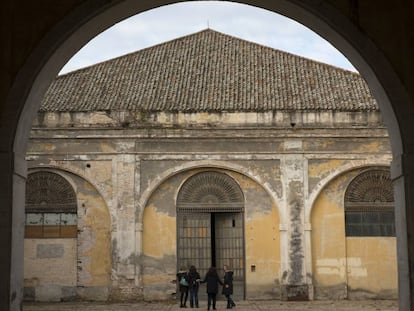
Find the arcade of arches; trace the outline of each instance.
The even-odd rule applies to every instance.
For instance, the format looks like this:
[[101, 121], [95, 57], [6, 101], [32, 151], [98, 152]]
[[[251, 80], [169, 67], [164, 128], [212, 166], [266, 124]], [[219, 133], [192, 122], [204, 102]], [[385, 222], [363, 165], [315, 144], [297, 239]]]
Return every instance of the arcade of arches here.
[[[1, 120], [0, 125], [1, 151], [1, 226], [2, 230], [0, 266], [2, 278], [0, 288], [0, 310], [20, 310], [23, 296], [23, 270], [24, 194], [27, 172], [25, 157], [31, 123], [41, 102], [41, 98], [61, 67], [80, 47], [98, 33], [118, 21], [131, 15], [167, 3], [161, 0], [148, 3], [127, 0], [99, 1], [95, 0], [83, 1], [72, 0], [56, 5], [53, 1], [33, 2], [17, 2], [9, 0], [1, 3], [2, 24], [0, 38], [2, 44], [1, 69]], [[390, 135], [392, 155], [391, 177], [393, 181], [395, 200], [396, 231], [398, 248], [399, 309], [405, 311], [414, 310], [414, 274], [412, 270], [414, 259], [414, 244], [412, 237], [414, 214], [412, 207], [414, 200], [414, 192], [409, 190], [413, 188], [414, 176], [413, 156], [414, 152], [414, 76], [414, 60], [411, 56], [414, 48], [414, 21], [412, 4], [405, 2], [392, 3], [384, 0], [369, 2], [339, 0], [317, 1], [282, 0], [275, 2], [261, 1], [245, 2], [284, 14], [301, 22], [326, 38], [346, 55], [366, 80], [379, 104]], [[80, 170], [63, 171], [51, 166], [50, 171], [63, 177], [74, 187], [77, 183], [74, 179], [88, 180], [87, 176], [80, 175]], [[245, 277], [248, 281], [248, 272], [253, 273], [255, 262], [245, 262]], [[213, 170], [229, 174], [238, 170], [219, 166]], [[329, 190], [325, 195], [322, 190], [315, 201], [331, 199]], [[279, 212], [273, 216], [283, 218], [277, 202], [272, 202], [272, 209]], [[279, 243], [283, 244], [283, 228], [279, 228]], [[312, 220], [319, 211], [316, 207], [308, 217]], [[136, 217], [148, 217], [147, 212], [153, 207], [147, 206], [144, 213]], [[104, 196], [103, 191], [84, 185], [88, 190], [92, 189]], [[332, 186], [341, 188], [340, 182], [334, 179]], [[151, 201], [153, 193], [148, 193], [148, 200], [144, 204]], [[243, 189], [236, 176], [231, 176], [239, 185]], [[143, 278], [142, 282], [151, 282], [151, 278]], [[189, 167], [180, 174], [192, 172]], [[162, 213], [168, 223], [169, 215]], [[165, 183], [174, 176], [166, 176]], [[144, 229], [137, 227], [137, 235]], [[309, 235], [307, 239], [312, 240], [315, 236]], [[281, 253], [281, 265], [285, 262]], [[304, 265], [312, 265], [312, 259]], [[351, 208], [349, 212], [355, 212], [355, 208]], [[369, 227], [367, 231], [376, 231]], [[43, 254], [50, 254], [49, 249]], [[250, 183], [258, 183], [252, 179]], [[273, 262], [274, 267], [279, 263]], [[142, 245], [143, 252], [146, 246]]]

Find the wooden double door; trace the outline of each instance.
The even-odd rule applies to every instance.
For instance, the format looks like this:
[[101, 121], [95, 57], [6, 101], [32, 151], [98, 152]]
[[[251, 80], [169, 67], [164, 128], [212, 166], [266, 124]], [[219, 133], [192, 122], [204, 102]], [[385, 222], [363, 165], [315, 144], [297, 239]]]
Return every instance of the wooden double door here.
[[[233, 297], [237, 300], [242, 300], [245, 296], [245, 277], [243, 216], [242, 212], [195, 212], [191, 213], [179, 213], [177, 216], [177, 260], [178, 268], [183, 266], [188, 267], [194, 264], [203, 279], [210, 266], [215, 266], [221, 279], [224, 273], [223, 268], [224, 265], [230, 266], [234, 273], [234, 293]], [[202, 285], [199, 293], [201, 299], [205, 298], [205, 285]], [[218, 297], [221, 298], [221, 290]]]

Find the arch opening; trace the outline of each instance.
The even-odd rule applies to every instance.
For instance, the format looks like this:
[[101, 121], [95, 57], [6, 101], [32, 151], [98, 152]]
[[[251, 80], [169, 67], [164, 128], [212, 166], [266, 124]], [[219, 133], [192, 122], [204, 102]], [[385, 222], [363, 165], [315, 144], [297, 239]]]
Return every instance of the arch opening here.
[[[374, 51], [370, 50], [372, 47], [367, 48], [368, 51], [358, 51], [348, 46], [349, 50], [345, 49], [345, 55], [351, 55], [350, 60], [360, 64], [356, 66], [367, 79], [381, 105], [381, 108], [385, 113], [393, 145], [394, 156], [399, 160], [402, 153], [402, 144], [399, 129], [391, 103], [388, 96], [396, 94], [401, 103], [409, 103], [406, 97], [402, 85], [399, 85], [398, 79], [395, 79], [396, 82], [379, 83], [379, 78], [381, 75], [378, 71], [374, 73], [375, 63], [379, 62], [379, 67], [391, 81], [394, 77], [393, 71], [383, 57], [370, 59], [369, 56], [376, 54], [377, 50], [373, 47]], [[58, 56], [56, 53], [48, 59], [41, 57], [40, 64], [44, 65], [39, 75], [33, 74], [33, 67], [26, 68], [32, 74], [28, 75], [29, 80], [35, 77], [35, 82], [25, 80], [22, 76], [19, 76], [20, 82], [28, 82], [22, 84], [28, 86], [41, 86], [37, 94], [29, 92], [29, 96], [17, 96], [21, 108], [25, 108], [18, 124], [11, 124], [12, 133], [17, 127], [17, 134], [5, 135], [15, 140], [13, 150], [18, 154], [24, 150], [30, 128], [28, 120], [30, 120], [34, 115], [42, 93], [53, 78], [57, 71], [63, 64], [62, 55]], [[283, 2], [280, 8], [273, 7], [270, 9], [281, 12], [286, 12], [287, 15], [295, 16], [305, 23], [309, 18], [319, 25], [314, 28], [334, 27], [331, 25], [324, 24], [320, 25], [320, 17], [327, 12], [318, 13], [314, 12], [311, 7], [304, 6], [304, 8], [292, 7], [292, 2]], [[147, 8], [132, 6], [132, 8], [120, 8], [117, 14], [110, 18], [106, 17], [106, 22], [95, 20], [92, 26], [92, 33], [96, 33], [97, 29], [101, 29], [115, 20], [120, 20], [123, 15], [144, 10]], [[339, 25], [337, 30], [326, 29], [326, 37], [336, 42], [341, 42], [344, 37], [338, 38], [339, 33], [352, 34], [355, 30], [351, 25], [349, 29], [343, 25]], [[403, 262], [407, 262], [407, 252], [408, 247], [406, 239], [407, 230], [400, 219], [399, 221], [401, 242], [400, 254]], [[81, 41], [91, 37], [90, 30], [83, 39], [69, 43], [70, 48], [68, 53], [72, 53], [74, 49], [78, 48]], [[14, 181], [13, 188], [18, 193], [24, 193], [23, 188], [18, 182]], [[406, 207], [403, 194], [397, 205], [404, 211]], [[92, 11], [88, 11], [87, 17], [92, 19], [91, 16], [98, 11], [98, 7], [92, 7]], [[21, 202], [11, 199], [9, 200], [15, 205], [15, 209], [21, 209]], [[77, 29], [81, 30], [79, 19], [75, 19]], [[66, 48], [69, 40], [61, 44], [60, 48]], [[20, 88], [16, 87], [13, 92], [21, 93], [21, 83]], [[62, 39], [66, 40], [69, 36], [66, 31]], [[397, 172], [395, 176], [399, 176], [404, 172], [404, 167], [401, 172]], [[399, 189], [403, 189], [404, 184], [398, 183]], [[51, 51], [43, 46], [42, 48], [48, 51]], [[408, 282], [404, 277], [403, 282]], [[18, 241], [13, 243], [17, 243], [12, 245], [18, 245]], [[404, 297], [410, 297], [406, 293]], [[38, 55], [33, 57], [37, 60]], [[12, 183], [10, 177], [8, 182]], [[263, 6], [268, 7], [264, 2]], [[46, 41], [51, 40], [50, 36]], [[362, 36], [357, 39], [364, 39]], [[47, 53], [47, 58], [51, 55]], [[298, 16], [302, 14], [306, 16]], [[16, 175], [20, 175], [19, 171]], [[18, 220], [20, 216], [16, 216]]]
[[245, 298], [245, 277], [244, 224], [244, 197], [241, 189], [234, 179], [223, 172], [211, 171], [205, 171], [196, 174], [187, 179], [179, 190], [177, 201], [177, 268], [182, 267], [196, 266], [201, 275], [205, 275], [211, 266], [220, 268], [227, 264], [233, 271], [233, 282], [235, 297], [240, 300]]

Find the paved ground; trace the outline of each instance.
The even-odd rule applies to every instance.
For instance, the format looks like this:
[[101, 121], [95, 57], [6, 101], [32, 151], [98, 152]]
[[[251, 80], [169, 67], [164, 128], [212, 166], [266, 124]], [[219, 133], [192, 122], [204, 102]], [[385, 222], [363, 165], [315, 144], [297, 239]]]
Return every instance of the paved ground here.
[[[281, 311], [360, 311], [398, 311], [398, 302], [394, 300], [377, 300], [349, 301], [345, 300], [343, 301], [318, 301], [302, 302], [268, 301], [244, 301], [238, 302], [236, 307], [232, 310], [237, 311], [268, 311], [272, 310]], [[140, 303], [53, 303], [47, 303], [25, 304], [22, 311], [77, 311], [79, 310], [86, 311], [156, 311], [154, 310], [162, 311], [185, 310], [179, 308], [179, 304], [165, 303], [146, 303], [144, 302]], [[226, 306], [224, 301], [217, 302], [217, 311], [225, 310]], [[206, 310], [206, 302], [201, 302], [199, 310]]]

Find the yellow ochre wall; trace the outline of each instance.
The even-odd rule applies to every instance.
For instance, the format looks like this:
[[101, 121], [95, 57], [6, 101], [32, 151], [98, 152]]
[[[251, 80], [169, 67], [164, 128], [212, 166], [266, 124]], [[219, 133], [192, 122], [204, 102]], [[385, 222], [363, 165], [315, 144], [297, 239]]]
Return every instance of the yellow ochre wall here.
[[[246, 298], [269, 298], [278, 295], [281, 264], [280, 259], [279, 216], [277, 209], [264, 189], [251, 179], [238, 173], [225, 171], [238, 182], [245, 196], [245, 256], [246, 278]], [[163, 183], [150, 197], [143, 214], [143, 234], [142, 257], [143, 269], [142, 278], [145, 298], [163, 298], [174, 293], [175, 285], [170, 281], [175, 280], [176, 266], [176, 217], [175, 202], [180, 184], [193, 171], [175, 175]], [[252, 271], [252, 266], [255, 266], [255, 272]]]
[[280, 245], [279, 224], [280, 223], [278, 210], [276, 206], [262, 187], [251, 179], [241, 175], [233, 173], [232, 175], [240, 185], [245, 196], [245, 243], [246, 265], [246, 298], [279, 298], [281, 267]]
[[368, 237], [364, 238], [356, 237], [350, 237], [346, 239], [347, 252], [348, 280], [348, 287], [349, 295], [353, 296], [359, 294], [353, 292], [361, 290], [369, 292], [372, 297], [389, 298], [396, 298], [398, 289], [396, 253], [396, 237]]
[[78, 257], [79, 263], [82, 267], [82, 273], [79, 274], [79, 283], [84, 286], [110, 286], [111, 264], [111, 247], [110, 218], [109, 211], [104, 200], [90, 183], [84, 180], [79, 179], [78, 183], [80, 186], [77, 192], [78, 200], [82, 202], [77, 211], [81, 213], [81, 217], [78, 217], [78, 242], [79, 240]]
[[77, 279], [76, 274], [77, 241], [73, 238], [52, 238], [48, 239], [24, 239], [24, 269], [25, 277], [24, 281], [25, 287], [41, 287], [50, 285], [69, 286], [76, 286]]
[[111, 249], [110, 226], [110, 216], [105, 201], [92, 184], [77, 175], [66, 172], [60, 172], [75, 185], [78, 206], [77, 211], [77, 238], [59, 238], [25, 239], [24, 244], [24, 279], [26, 291], [30, 290], [34, 291], [27, 299], [40, 301], [65, 300], [83, 298], [97, 300], [104, 300], [108, 298], [111, 276]]
[[397, 282], [396, 241], [395, 237], [345, 237], [344, 195], [347, 186], [352, 178], [358, 174], [361, 170], [355, 170], [339, 176], [329, 183], [321, 192], [315, 202], [311, 213], [312, 233], [312, 266], [315, 295], [316, 299], [328, 298], [332, 299], [368, 297], [385, 298], [397, 298]]

